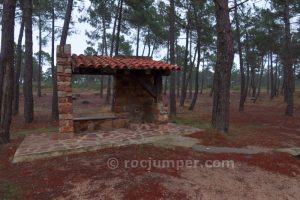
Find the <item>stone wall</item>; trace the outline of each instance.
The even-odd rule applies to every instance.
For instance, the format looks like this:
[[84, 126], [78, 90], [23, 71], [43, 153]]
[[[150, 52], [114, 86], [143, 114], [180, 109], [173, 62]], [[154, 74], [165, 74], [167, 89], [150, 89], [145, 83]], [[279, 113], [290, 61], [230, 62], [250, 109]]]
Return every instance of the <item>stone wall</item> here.
[[[137, 80], [137, 77], [133, 75], [120, 75], [115, 75], [114, 88], [115, 110], [116, 116], [123, 117], [127, 118], [130, 123], [168, 123], [168, 117], [167, 108], [163, 105], [162, 101], [162, 96], [161, 92], [157, 93], [158, 97], [157, 99], [150, 95]], [[138, 78], [154, 84], [154, 75], [138, 75]]]
[[77, 134], [87, 132], [93, 132], [101, 130], [103, 131], [107, 131], [115, 129], [126, 128], [128, 128], [129, 124], [127, 119], [111, 119], [107, 118], [109, 119], [104, 119], [78, 120], [75, 119], [74, 122], [74, 132]]
[[67, 138], [69, 137], [73, 137], [74, 131], [73, 115], [72, 94], [71, 79], [72, 79], [71, 56], [71, 45], [66, 45], [63, 47], [58, 46], [57, 49], [57, 76], [58, 96], [59, 118], [59, 128], [60, 136], [63, 137]]

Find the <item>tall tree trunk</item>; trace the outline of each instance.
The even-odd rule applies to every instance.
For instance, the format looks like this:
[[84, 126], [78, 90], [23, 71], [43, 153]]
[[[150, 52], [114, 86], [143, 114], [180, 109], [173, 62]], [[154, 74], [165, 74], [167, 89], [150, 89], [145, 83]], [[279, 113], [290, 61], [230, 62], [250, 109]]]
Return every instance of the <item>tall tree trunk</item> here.
[[256, 96], [254, 100], [254, 102], [255, 104], [257, 100], [260, 96], [261, 90], [262, 79], [264, 70], [264, 56], [262, 56], [262, 63], [260, 71], [260, 74], [258, 82], [258, 90], [256, 94]]
[[123, 0], [120, 0], [120, 5], [118, 13], [118, 25], [117, 29], [116, 44], [115, 55], [118, 55], [119, 54], [120, 42], [120, 36], [122, 23], [123, 7]]
[[193, 95], [193, 85], [194, 77], [192, 75], [194, 70], [194, 66], [192, 69], [191, 78], [189, 79], [189, 83], [188, 87], [189, 85], [188, 92], [189, 92], [188, 95], [188, 99], [191, 100]]
[[22, 15], [23, 16], [22, 19], [19, 34], [18, 39], [17, 50], [17, 54], [14, 77], [14, 89], [13, 108], [13, 115], [15, 115], [19, 113], [19, 103], [20, 81], [19, 83], [21, 70], [22, 60], [22, 43], [24, 32], [24, 24], [25, 26], [24, 19], [24, 15], [23, 17], [24, 11]]
[[[174, 0], [170, 0], [170, 17], [169, 15], [170, 23], [170, 30], [169, 34], [170, 48], [170, 62], [171, 64], [175, 64], [175, 4]], [[176, 73], [175, 72], [171, 72], [170, 85], [170, 98], [169, 96], [170, 102], [170, 115], [171, 117], [175, 117], [176, 115], [176, 99], [175, 88], [176, 80], [175, 82], [176, 76], [175, 78]]]
[[244, 64], [242, 48], [241, 39], [240, 27], [240, 23], [238, 13], [238, 9], [237, 0], [234, 0], [235, 10], [234, 8], [236, 26], [237, 40], [238, 49], [240, 66], [240, 78], [241, 82], [240, 89], [240, 98], [239, 107], [239, 111], [242, 112], [244, 111], [244, 105], [246, 98], [247, 92], [245, 92], [245, 81]]
[[[106, 21], [104, 17], [102, 21], [103, 31], [102, 42], [103, 46], [103, 50], [102, 55], [108, 56], [107, 40], [106, 27]], [[104, 94], [103, 96], [104, 84], [104, 77], [106, 76], [101, 76], [100, 79], [100, 97], [103, 98]]]
[[42, 50], [42, 29], [41, 31], [42, 27], [41, 14], [41, 6], [39, 1], [39, 12], [38, 16], [39, 36], [39, 45], [38, 62], [38, 69], [37, 86], [37, 96], [39, 97], [43, 96], [41, 94], [41, 86], [42, 70], [42, 56], [41, 58]]
[[[197, 47], [198, 51], [197, 60], [197, 65], [195, 73], [195, 89], [191, 104], [190, 105], [189, 110], [193, 110], [196, 104], [198, 96], [199, 88], [199, 71], [201, 60], [201, 29], [200, 18], [197, 13], [198, 7], [195, 1], [195, 0], [192, 1], [192, 2], [194, 14], [195, 19], [196, 23], [197, 37]], [[203, 58], [204, 60], [204, 57]]]
[[63, 26], [61, 38], [60, 42], [60, 46], [62, 46], [66, 45], [66, 42], [69, 30], [69, 26], [71, 21], [71, 16], [73, 8], [73, 0], [68, 0], [67, 8], [64, 20], [64, 24]]
[[0, 86], [0, 144], [4, 144], [10, 142], [10, 128], [12, 116], [12, 105], [13, 95], [14, 73], [14, 68], [13, 70], [14, 62], [14, 20], [15, 16], [16, 0], [4, 0], [3, 4], [2, 27], [1, 50], [1, 60], [0, 67], [1, 73]]
[[[164, 95], [167, 95], [168, 86], [169, 78], [170, 77], [165, 77], [164, 91]], [[170, 43], [168, 40], [167, 47], [167, 61], [169, 64], [169, 59], [170, 47]]]
[[195, 89], [194, 93], [189, 109], [190, 110], [192, 111], [194, 108], [196, 104], [198, 96], [199, 88], [199, 73], [200, 59], [200, 55], [197, 62], [197, 65], [195, 75]]
[[268, 61], [267, 68], [267, 94], [271, 93], [270, 92], [270, 55], [267, 56]]
[[294, 91], [293, 87], [294, 81], [293, 72], [292, 51], [291, 39], [290, 24], [290, 17], [289, 0], [285, 0], [284, 14], [285, 32], [285, 47], [286, 45], [285, 52], [286, 50], [284, 57], [285, 57], [284, 76], [284, 86], [285, 88], [284, 93], [285, 91], [287, 105], [286, 110], [286, 115], [291, 116], [293, 116], [294, 110], [294, 100], [293, 95]]
[[[200, 26], [198, 21], [197, 26], [197, 34], [198, 38], [197, 40], [198, 52], [197, 61], [197, 65], [195, 73], [195, 89], [191, 104], [190, 105], [189, 110], [193, 110], [196, 104], [198, 96], [199, 86], [199, 70], [201, 59], [200, 45], [201, 45], [200, 39], [201, 35], [201, 31]], [[197, 14], [196, 17], [197, 19]], [[196, 15], [196, 12], [195, 13]]]
[[23, 88], [24, 92], [24, 113], [25, 123], [29, 123], [33, 122], [33, 112], [34, 114], [33, 99], [32, 83], [33, 73], [33, 52], [32, 31], [32, 0], [24, 0], [24, 7], [25, 29], [25, 58], [24, 79], [24, 84]]
[[233, 63], [234, 56], [233, 43], [233, 39], [231, 31], [231, 26], [230, 22], [228, 4], [228, 0], [214, 0], [217, 25], [217, 39], [218, 37], [217, 46], [217, 62], [215, 67], [214, 84], [213, 112], [212, 113], [212, 126], [218, 130], [227, 133], [229, 129], [229, 123], [230, 89], [231, 71]]
[[137, 30], [137, 38], [136, 51], [136, 55], [138, 58], [139, 54], [139, 49], [140, 35], [140, 25], [138, 25]]
[[204, 85], [205, 71], [205, 52], [203, 52], [202, 68], [201, 79], [201, 85], [200, 94], [203, 94]]
[[214, 78], [215, 74], [214, 72], [211, 82], [211, 86], [210, 93], [210, 97], [213, 97], [214, 91], [214, 85], [215, 83]]
[[274, 79], [273, 64], [273, 54], [274, 53], [270, 52], [270, 85], [271, 91], [270, 98], [272, 101], [275, 95]]
[[255, 76], [256, 78], [256, 72], [255, 67], [253, 64], [251, 67], [251, 81], [252, 95], [253, 99], [256, 95], [256, 85], [255, 78], [256, 80]]
[[278, 73], [279, 75], [278, 70], [278, 56], [276, 56], [275, 65], [275, 73], [274, 77], [275, 75], [274, 79], [275, 77], [274, 82], [274, 96], [278, 97], [276, 96], [278, 96], [278, 90], [279, 92], [277, 85], [278, 87], [278, 80], [279, 82], [278, 78], [279, 80], [278, 76], [279, 78]]
[[248, 33], [246, 32], [245, 48], [246, 58], [247, 71], [246, 74], [247, 72], [246, 77], [246, 83], [245, 90], [244, 92], [246, 93], [245, 96], [246, 97], [245, 100], [246, 101], [247, 96], [249, 92], [248, 93], [249, 89], [250, 75], [250, 71], [249, 56], [249, 46]]
[[186, 92], [189, 88], [189, 97], [187, 98], [191, 99], [192, 97], [191, 98], [192, 88], [191, 90], [192, 84], [191, 86], [193, 79], [192, 81], [193, 77], [193, 69], [195, 65], [196, 60], [198, 51], [199, 51], [198, 47], [197, 45], [194, 53], [194, 56], [191, 55], [193, 54], [190, 54], [190, 57], [193, 57], [193, 58], [190, 64], [189, 71], [187, 77], [186, 86], [185, 84], [185, 88]]
[[[176, 92], [176, 98], [179, 99], [180, 95], [180, 87], [181, 81], [180, 79], [181, 75], [181, 71], [176, 71], [175, 73], [176, 81], [175, 79], [176, 84], [175, 88]], [[179, 51], [178, 44], [178, 39], [176, 39], [175, 42], [175, 63], [178, 63], [178, 49]]]
[[154, 41], [153, 48], [151, 54], [151, 56], [149, 57], [153, 58], [154, 53], [157, 47], [156, 41], [155, 43]]
[[113, 56], [115, 49], [115, 45], [116, 31], [118, 18], [119, 12], [120, 7], [121, 3], [122, 0], [119, 0], [118, 3], [117, 9], [114, 21], [113, 28], [111, 43], [110, 56], [111, 57]]
[[55, 46], [54, 48], [55, 42], [55, 7], [54, 0], [52, 0], [51, 4], [52, 8], [52, 27], [51, 50], [51, 65], [52, 83], [52, 91], [53, 89], [52, 98], [52, 120], [56, 120], [55, 121], [59, 119], [58, 104], [58, 90], [56, 73], [56, 69], [54, 61], [55, 53], [54, 55]]
[[187, 92], [185, 87], [186, 83], [186, 77], [188, 65], [188, 58], [189, 50], [188, 52], [189, 44], [189, 38], [190, 34], [189, 31], [190, 33], [189, 23], [186, 28], [186, 40], [185, 53], [185, 57], [183, 69], [182, 76], [181, 93], [180, 102], [180, 106], [184, 106], [184, 104], [186, 97], [186, 92]]
[[146, 56], [150, 57], [151, 53], [151, 41], [149, 39], [148, 44], [148, 55]]
[[[118, 15], [119, 17], [119, 12], [122, 2], [122, 0], [119, 0], [118, 3], [117, 10], [114, 22], [113, 29], [111, 44], [110, 55], [110, 57], [112, 57], [115, 49], [115, 42], [116, 34], [115, 36], [117, 25], [117, 23], [119, 18]], [[111, 95], [111, 91], [112, 79], [110, 75], [109, 75], [107, 79], [107, 90], [105, 104], [109, 104], [110, 103]]]
[[142, 56], [144, 56], [146, 47], [146, 42], [145, 40], [144, 45], [142, 53]]

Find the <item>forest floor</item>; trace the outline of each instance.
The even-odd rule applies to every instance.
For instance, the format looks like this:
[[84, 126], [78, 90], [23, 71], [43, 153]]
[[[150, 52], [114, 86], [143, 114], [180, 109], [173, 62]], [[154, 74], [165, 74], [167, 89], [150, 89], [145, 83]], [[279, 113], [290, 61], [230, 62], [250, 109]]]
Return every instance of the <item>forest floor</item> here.
[[[7, 199], [162, 199], [300, 199], [300, 159], [287, 154], [281, 153], [274, 153], [251, 155], [198, 153], [186, 148], [176, 148], [168, 149], [150, 145], [134, 145], [125, 147], [111, 148], [90, 152], [40, 160], [24, 163], [12, 164], [11, 161], [18, 146], [26, 135], [42, 133], [54, 133], [58, 132], [57, 123], [51, 121], [51, 95], [47, 93], [40, 98], [35, 98], [35, 122], [29, 125], [24, 125], [22, 115], [14, 117], [12, 125], [12, 143], [0, 147], [0, 200]], [[212, 100], [207, 94], [199, 95], [199, 100], [194, 111], [188, 111], [188, 101], [185, 107], [179, 108], [177, 118], [170, 120], [175, 123], [188, 125], [206, 130], [189, 136], [198, 139], [201, 145], [229, 147], [256, 147], [263, 148], [300, 147], [300, 97], [295, 98], [296, 114], [294, 118], [284, 116], [285, 107], [280, 97], [271, 101], [265, 93], [254, 105], [249, 99], [243, 113], [238, 112], [238, 93], [232, 93], [231, 100], [230, 131], [228, 135], [222, 135], [210, 128], [211, 108]], [[234, 167], [193, 167], [185, 166], [155, 167], [133, 166], [129, 167], [123, 164], [129, 161], [136, 161], [141, 164], [143, 160], [152, 161], [172, 160], [177, 161], [199, 161], [203, 164], [207, 161], [234, 161]], [[103, 100], [93, 91], [80, 94], [75, 102], [74, 111], [78, 116], [96, 114], [100, 110], [106, 114], [110, 114], [108, 106], [103, 106]], [[115, 157], [121, 165], [115, 170], [108, 168], [107, 161]]]

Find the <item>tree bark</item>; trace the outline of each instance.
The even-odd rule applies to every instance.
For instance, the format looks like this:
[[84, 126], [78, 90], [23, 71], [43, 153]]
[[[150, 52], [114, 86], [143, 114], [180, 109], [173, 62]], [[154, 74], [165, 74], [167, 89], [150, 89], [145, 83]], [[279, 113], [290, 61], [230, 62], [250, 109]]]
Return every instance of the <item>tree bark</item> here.
[[[188, 99], [192, 99], [193, 93], [193, 83], [194, 79], [192, 75], [191, 78], [189, 80], [189, 84], [188, 87], [189, 85], [188, 93], [189, 91], [188, 98]], [[191, 76], [193, 73], [193, 71], [194, 67], [192, 67], [192, 71]]]
[[[181, 82], [180, 78], [181, 76], [181, 71], [176, 71], [175, 73], [176, 81], [175, 79], [176, 85], [176, 98], [179, 99], [180, 95], [180, 90], [181, 86], [180, 88]], [[175, 39], [175, 63], [178, 63], [178, 55], [177, 57], [179, 48], [178, 45], [178, 39]]]
[[[197, 47], [198, 51], [197, 60], [197, 65], [195, 73], [195, 89], [194, 93], [189, 109], [190, 110], [192, 111], [194, 108], [196, 104], [198, 96], [199, 90], [199, 71], [201, 60], [201, 29], [200, 18], [197, 13], [198, 7], [195, 1], [195, 0], [192, 1], [192, 2], [194, 14], [196, 24], [197, 38]], [[204, 55], [203, 58], [204, 60]]]
[[215, 67], [214, 82], [214, 92], [212, 118], [212, 126], [219, 131], [227, 133], [229, 129], [229, 119], [230, 93], [230, 89], [231, 71], [233, 63], [234, 56], [233, 39], [231, 31], [231, 27], [229, 15], [228, 4], [228, 0], [214, 0], [217, 25], [217, 62]]
[[[117, 23], [120, 18], [119, 16], [120, 12], [123, 2], [123, 0], [119, 0], [118, 3], [117, 10], [114, 22], [113, 29], [111, 44], [110, 55], [110, 57], [112, 57], [114, 53], [114, 49], [115, 51], [115, 55], [117, 55], [118, 48], [116, 46], [120, 45], [118, 44], [119, 40], [119, 36], [118, 34], [117, 39], [116, 39], [116, 35]], [[107, 91], [106, 95], [105, 104], [109, 104], [111, 99], [111, 90], [112, 80], [111, 76], [108, 76], [107, 81]], [[115, 38], [116, 40], [116, 45], [115, 44]]]
[[253, 64], [251, 67], [251, 83], [252, 95], [253, 99], [256, 95], [256, 88], [257, 90], [256, 85], [255, 78], [256, 80], [255, 76], [256, 78], [256, 72], [255, 67]]
[[13, 95], [14, 73], [14, 68], [13, 70], [14, 62], [14, 23], [16, 4], [16, 0], [5, 0], [3, 3], [2, 27], [1, 50], [1, 60], [0, 69], [1, 69], [0, 90], [0, 144], [4, 144], [10, 142], [10, 128], [12, 116], [12, 105]]
[[139, 49], [140, 35], [140, 27], [138, 24], [137, 31], [137, 38], [136, 51], [136, 55], [138, 58], [139, 54]]
[[[174, 0], [170, 0], [170, 18], [169, 16], [170, 22], [170, 31], [169, 35], [170, 47], [170, 62], [171, 64], [175, 64], [175, 4]], [[171, 72], [170, 85], [170, 117], [175, 117], [176, 115], [176, 99], [175, 88], [176, 80], [175, 82], [176, 77], [175, 76], [175, 72]]]
[[[103, 50], [102, 55], [108, 56], [107, 40], [106, 27], [106, 21], [104, 17], [102, 20], [103, 31], [102, 42], [103, 46]], [[103, 98], [104, 94], [103, 96], [104, 84], [104, 76], [101, 76], [100, 79], [100, 97]]]
[[[165, 77], [164, 92], [163, 91], [164, 95], [167, 95], [168, 86], [169, 78], [170, 77]], [[170, 47], [170, 43], [168, 40], [167, 47], [167, 61], [169, 64], [169, 59]]]
[[[198, 51], [197, 61], [197, 65], [195, 73], [195, 89], [191, 104], [190, 105], [189, 110], [193, 110], [196, 104], [198, 96], [199, 86], [199, 70], [201, 59], [201, 55], [200, 48], [201, 50], [200, 46], [201, 44], [200, 40], [201, 32], [199, 23], [197, 23], [197, 33], [198, 37], [197, 41]], [[197, 16], [196, 17], [197, 19]]]
[[236, 25], [237, 41], [239, 57], [240, 67], [240, 82], [241, 80], [240, 89], [240, 96], [239, 107], [239, 111], [242, 112], [244, 111], [244, 105], [246, 98], [247, 92], [245, 92], [245, 81], [244, 64], [242, 48], [241, 40], [240, 25], [240, 20], [238, 15], [238, 11], [237, 0], [234, 0], [235, 9], [234, 9]]
[[123, 7], [123, 0], [120, 0], [120, 4], [118, 16], [118, 24], [117, 31], [116, 44], [115, 55], [118, 55], [119, 54], [120, 42], [120, 36], [122, 23]]
[[289, 0], [285, 0], [284, 13], [285, 33], [285, 41], [286, 51], [284, 57], [285, 57], [284, 76], [284, 85], [287, 105], [285, 114], [288, 116], [293, 116], [294, 112], [294, 100], [293, 95], [294, 91], [293, 87], [294, 81], [293, 71], [292, 52], [291, 38], [290, 23], [290, 17]]
[[186, 42], [185, 57], [183, 69], [182, 76], [181, 92], [180, 101], [180, 106], [184, 106], [184, 104], [186, 97], [186, 93], [187, 91], [185, 85], [186, 87], [186, 77], [188, 65], [188, 58], [189, 50], [188, 52], [189, 42], [189, 38], [190, 34], [189, 31], [190, 33], [189, 23], [186, 28]]
[[246, 97], [245, 100], [246, 101], [247, 96], [249, 92], [249, 88], [250, 76], [250, 71], [249, 56], [249, 46], [248, 33], [246, 32], [245, 48], [246, 58], [247, 71], [246, 74], [247, 72], [246, 76], [246, 80], [245, 93], [246, 93], [245, 96]]
[[52, 98], [52, 120], [58, 121], [57, 120], [59, 119], [58, 104], [58, 90], [56, 73], [56, 69], [54, 61], [54, 54], [55, 46], [54, 48], [55, 40], [55, 9], [54, 0], [52, 0], [52, 32], [51, 51], [51, 64], [52, 82], [53, 91]]
[[73, 8], [73, 0], [68, 0], [67, 8], [64, 20], [64, 24], [63, 26], [61, 38], [60, 42], [60, 46], [65, 46], [66, 44], [66, 42], [69, 30], [69, 26], [71, 21], [71, 16]]
[[255, 98], [253, 102], [256, 103], [257, 100], [260, 96], [261, 90], [262, 76], [263, 78], [264, 67], [265, 63], [264, 65], [264, 56], [262, 56], [262, 61], [260, 70], [260, 74], [258, 82], [258, 90], [256, 94]]
[[273, 64], [273, 54], [274, 53], [270, 52], [270, 83], [271, 91], [270, 98], [272, 101], [275, 95], [274, 79], [274, 75]]
[[204, 85], [205, 71], [205, 52], [203, 52], [202, 68], [201, 79], [201, 85], [200, 94], [203, 94]]
[[33, 55], [32, 28], [32, 0], [24, 0], [24, 7], [25, 29], [25, 58], [24, 79], [24, 84], [23, 88], [24, 98], [24, 113], [25, 123], [29, 123], [33, 122], [33, 112], [34, 114], [33, 99], [32, 83], [33, 73], [33, 66], [32, 68], [33, 62]]
[[39, 29], [39, 45], [38, 62], [38, 69], [37, 86], [37, 96], [39, 97], [43, 96], [41, 94], [41, 86], [42, 70], [42, 62], [41, 64], [42, 60], [41, 56], [42, 50], [42, 29], [41, 31], [42, 27], [41, 14], [40, 8], [41, 10], [41, 5], [39, 5], [38, 23]]
[[18, 38], [17, 51], [17, 55], [15, 68], [14, 79], [14, 89], [13, 108], [13, 115], [15, 115], [19, 113], [19, 101], [20, 83], [20, 77], [22, 61], [22, 43], [24, 32], [24, 25], [25, 27], [24, 20], [24, 11], [22, 14], [22, 19], [19, 34]]
[[275, 75], [274, 79], [275, 77], [274, 82], [274, 96], [276, 96], [277, 98], [279, 89], [278, 86], [279, 79], [278, 66], [278, 56], [276, 56], [275, 65], [275, 73], [274, 77]]
[[267, 94], [270, 94], [270, 55], [268, 55], [267, 58], [268, 62], [267, 67]]

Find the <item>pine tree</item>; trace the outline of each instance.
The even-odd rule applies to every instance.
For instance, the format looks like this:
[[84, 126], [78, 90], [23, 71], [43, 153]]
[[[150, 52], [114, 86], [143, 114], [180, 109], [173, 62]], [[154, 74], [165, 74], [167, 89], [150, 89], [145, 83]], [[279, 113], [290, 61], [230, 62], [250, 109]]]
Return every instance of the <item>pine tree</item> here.
[[212, 119], [212, 126], [218, 130], [227, 133], [229, 130], [229, 124], [230, 88], [231, 74], [231, 70], [233, 63], [234, 56], [233, 43], [233, 39], [231, 31], [231, 27], [229, 15], [228, 4], [228, 0], [214, 0], [215, 5], [215, 9], [216, 15], [218, 39], [217, 46], [217, 62], [215, 67], [214, 82], [213, 106]]
[[14, 23], [16, 4], [16, 0], [4, 0], [3, 5], [2, 31], [1, 46], [0, 74], [0, 144], [4, 144], [10, 142], [10, 127], [12, 116], [12, 107], [13, 93], [14, 71], [13, 69], [14, 65]]

